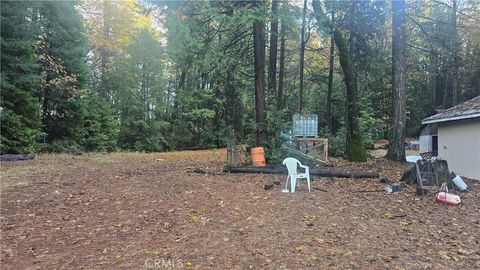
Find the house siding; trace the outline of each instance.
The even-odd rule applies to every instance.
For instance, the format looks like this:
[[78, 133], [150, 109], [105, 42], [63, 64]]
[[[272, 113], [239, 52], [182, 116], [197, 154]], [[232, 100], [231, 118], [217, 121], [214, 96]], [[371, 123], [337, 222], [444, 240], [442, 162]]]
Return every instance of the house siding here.
[[474, 119], [454, 121], [442, 123], [438, 123], [438, 157], [445, 160], [449, 163], [449, 169], [459, 175], [473, 179], [480, 180], [480, 118], [474, 118]]

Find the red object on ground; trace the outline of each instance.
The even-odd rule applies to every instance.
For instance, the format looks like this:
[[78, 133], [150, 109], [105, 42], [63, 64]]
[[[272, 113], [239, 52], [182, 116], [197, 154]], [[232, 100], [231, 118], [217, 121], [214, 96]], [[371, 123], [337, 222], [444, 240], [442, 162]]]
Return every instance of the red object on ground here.
[[461, 203], [460, 197], [456, 195], [448, 193], [449, 192], [440, 192], [436, 195], [436, 199], [438, 203], [442, 204], [453, 205], [457, 205]]

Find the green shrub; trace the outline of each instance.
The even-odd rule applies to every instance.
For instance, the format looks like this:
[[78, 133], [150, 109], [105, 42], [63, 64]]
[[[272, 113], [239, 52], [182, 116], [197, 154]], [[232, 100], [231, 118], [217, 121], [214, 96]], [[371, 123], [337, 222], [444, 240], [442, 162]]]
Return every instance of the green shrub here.
[[329, 144], [328, 148], [329, 156], [338, 157], [343, 157], [344, 155], [345, 144], [344, 129], [342, 129], [334, 136], [330, 136], [329, 139]]
[[43, 143], [39, 144], [38, 149], [39, 152], [54, 153], [60, 153], [79, 154], [83, 152], [83, 151], [82, 147], [76, 142], [75, 141], [66, 139], [67, 140], [57, 140], [50, 143]]

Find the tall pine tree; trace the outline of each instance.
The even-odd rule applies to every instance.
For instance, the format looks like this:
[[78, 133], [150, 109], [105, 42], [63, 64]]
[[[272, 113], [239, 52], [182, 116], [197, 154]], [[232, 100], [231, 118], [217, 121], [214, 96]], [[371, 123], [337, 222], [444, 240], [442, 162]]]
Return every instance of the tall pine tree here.
[[41, 78], [36, 61], [34, 49], [34, 34], [31, 22], [33, 19], [33, 10], [28, 2], [14, 1], [8, 2], [2, 2], [1, 15], [1, 106], [1, 144], [0, 149], [1, 153], [20, 153], [31, 152], [35, 150], [35, 144], [41, 133], [41, 122], [40, 105], [38, 101], [35, 97], [41, 82]]

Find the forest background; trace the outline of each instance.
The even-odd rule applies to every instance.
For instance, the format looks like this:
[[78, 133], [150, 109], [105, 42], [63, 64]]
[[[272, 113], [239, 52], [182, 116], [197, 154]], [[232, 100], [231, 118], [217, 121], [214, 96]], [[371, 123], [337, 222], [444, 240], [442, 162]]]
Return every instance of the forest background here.
[[[249, 146], [261, 145], [266, 147], [268, 156], [274, 160], [281, 143], [280, 132], [291, 128], [292, 115], [296, 113], [318, 114], [320, 135], [330, 138], [330, 155], [343, 156], [352, 160], [365, 160], [364, 150], [373, 147], [373, 142], [380, 139], [390, 139], [399, 131], [401, 142], [405, 136], [418, 135], [422, 119], [480, 94], [480, 2], [475, 0], [359, 1], [195, 1], [86, 0], [82, 1], [1, 1], [1, 153], [112, 151], [122, 150], [146, 152], [223, 147], [230, 131], [234, 130], [239, 141]], [[396, 72], [404, 75], [400, 81], [394, 80]], [[401, 155], [389, 155], [393, 159], [403, 159]]]

